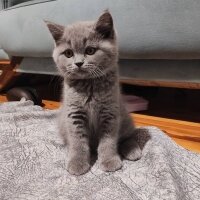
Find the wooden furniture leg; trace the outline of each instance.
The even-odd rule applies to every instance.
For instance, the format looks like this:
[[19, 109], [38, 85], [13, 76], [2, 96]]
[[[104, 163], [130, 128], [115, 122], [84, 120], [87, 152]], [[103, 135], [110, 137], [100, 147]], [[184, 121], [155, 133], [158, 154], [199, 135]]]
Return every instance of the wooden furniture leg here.
[[2, 91], [11, 81], [15, 81], [13, 80], [20, 74], [16, 72], [16, 69], [20, 64], [23, 58], [21, 57], [12, 57], [11, 61], [0, 61], [0, 91]]

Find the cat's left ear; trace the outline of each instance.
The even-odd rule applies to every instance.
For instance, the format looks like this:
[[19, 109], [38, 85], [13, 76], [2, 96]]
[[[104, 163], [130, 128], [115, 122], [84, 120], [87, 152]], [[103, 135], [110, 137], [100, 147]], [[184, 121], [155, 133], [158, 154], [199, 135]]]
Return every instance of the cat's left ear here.
[[45, 22], [48, 28], [54, 39], [56, 43], [61, 39], [64, 33], [64, 26], [59, 25], [45, 20], [44, 22]]
[[111, 15], [109, 11], [107, 9], [99, 18], [97, 21], [95, 29], [104, 39], [110, 39], [108, 38], [113, 39], [114, 37], [114, 33], [113, 20]]

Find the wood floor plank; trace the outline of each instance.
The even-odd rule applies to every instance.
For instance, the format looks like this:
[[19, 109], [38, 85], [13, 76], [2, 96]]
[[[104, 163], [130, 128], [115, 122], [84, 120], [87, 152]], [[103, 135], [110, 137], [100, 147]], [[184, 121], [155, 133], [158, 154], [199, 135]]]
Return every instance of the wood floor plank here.
[[9, 65], [10, 64], [10, 60], [0, 60], [0, 65]]
[[200, 153], [200, 123], [196, 123], [178, 120], [162, 118], [158, 117], [142, 115], [138, 114], [133, 115], [136, 126], [155, 126], [159, 128], [168, 135], [178, 144], [189, 150], [194, 151]]
[[164, 87], [180, 88], [193, 89], [200, 89], [200, 83], [198, 82], [187, 82], [183, 81], [181, 82], [169, 80], [170, 81], [158, 80], [150, 80], [134, 79], [132, 78], [122, 77], [120, 80], [121, 83], [129, 84], [130, 85], [147, 86]]
[[177, 138], [172, 138], [176, 143], [188, 150], [193, 151], [197, 153], [200, 153], [200, 142], [196, 142], [187, 140], [185, 140]]
[[46, 100], [42, 100], [42, 102], [44, 106], [46, 109], [50, 109], [51, 110], [56, 109], [60, 107], [60, 102], [50, 101]]
[[136, 123], [141, 125], [156, 126], [157, 126], [163, 130], [167, 130], [167, 131], [170, 135], [177, 136], [177, 138], [183, 137], [182, 138], [184, 139], [189, 138], [190, 140], [199, 141], [200, 139], [200, 123], [197, 123], [184, 121], [169, 119], [158, 117], [142, 115], [138, 114], [134, 114], [134, 118]]
[[7, 102], [6, 96], [0, 95], [0, 103]]

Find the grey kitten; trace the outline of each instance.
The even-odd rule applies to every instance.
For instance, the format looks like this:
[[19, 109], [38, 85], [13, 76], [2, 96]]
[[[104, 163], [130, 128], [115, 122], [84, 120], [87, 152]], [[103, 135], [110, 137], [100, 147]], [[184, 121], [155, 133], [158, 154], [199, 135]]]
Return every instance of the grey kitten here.
[[115, 30], [114, 29], [112, 15], [107, 11], [101, 15], [97, 21], [93, 22], [79, 22], [65, 27], [50, 22], [46, 22], [49, 29], [55, 41], [55, 48], [53, 52], [53, 58], [61, 75], [64, 79], [63, 96], [63, 102], [60, 115], [59, 124], [60, 133], [64, 138], [67, 144], [69, 161], [67, 169], [70, 174], [79, 175], [86, 173], [90, 168], [90, 159], [92, 150], [97, 150], [99, 162], [102, 170], [107, 171], [114, 171], [122, 168], [121, 154], [125, 159], [134, 160], [140, 159], [141, 155], [141, 151], [134, 137], [134, 127], [131, 119], [124, 107], [121, 100], [120, 94], [118, 68], [118, 49]]

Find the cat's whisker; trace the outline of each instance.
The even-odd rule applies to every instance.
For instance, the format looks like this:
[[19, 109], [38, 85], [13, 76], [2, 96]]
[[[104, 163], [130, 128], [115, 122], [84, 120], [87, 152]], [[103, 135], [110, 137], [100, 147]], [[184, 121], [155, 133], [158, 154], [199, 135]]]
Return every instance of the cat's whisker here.
[[100, 68], [96, 68], [95, 70], [98, 74], [102, 74], [102, 71], [100, 70], [98, 69]]
[[71, 73], [72, 72], [66, 71], [64, 74], [65, 77], [70, 77]]
[[99, 75], [100, 77], [100, 75], [94, 68], [93, 73], [95, 77], [96, 78], [100, 79]]
[[95, 73], [96, 71], [96, 74], [100, 77], [104, 75], [102, 71], [97, 68], [96, 67]]
[[104, 76], [106, 74], [99, 68], [96, 69]]
[[93, 78], [98, 78], [96, 74], [93, 72], [92, 71]]
[[94, 71], [95, 77], [95, 78], [100, 79], [99, 75]]
[[92, 76], [92, 78], [99, 78], [97, 72], [96, 74], [95, 69], [91, 70], [93, 69], [88, 69], [89, 72]]
[[94, 76], [92, 69], [88, 68], [89, 74], [93, 76]]

